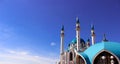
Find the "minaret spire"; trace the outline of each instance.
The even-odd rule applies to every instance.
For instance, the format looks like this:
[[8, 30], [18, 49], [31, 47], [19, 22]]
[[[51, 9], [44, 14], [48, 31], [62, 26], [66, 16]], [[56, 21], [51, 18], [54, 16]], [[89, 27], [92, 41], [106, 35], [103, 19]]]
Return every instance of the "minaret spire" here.
[[103, 38], [102, 42], [103, 41], [104, 42], [108, 42], [107, 38], [106, 40], [106, 35], [104, 33]]
[[63, 60], [64, 48], [64, 26], [62, 24], [61, 32], [61, 36], [60, 49], [60, 64], [64, 64]]
[[91, 33], [92, 45], [96, 44], [95, 43], [95, 34], [94, 29], [94, 25], [92, 25], [91, 29]]
[[62, 24], [61, 33], [61, 41], [60, 45], [61, 43], [60, 48], [60, 53], [61, 55], [64, 51], [64, 26]]
[[80, 51], [81, 46], [80, 43], [80, 25], [78, 17], [76, 19], [76, 33], [77, 45], [77, 51]]

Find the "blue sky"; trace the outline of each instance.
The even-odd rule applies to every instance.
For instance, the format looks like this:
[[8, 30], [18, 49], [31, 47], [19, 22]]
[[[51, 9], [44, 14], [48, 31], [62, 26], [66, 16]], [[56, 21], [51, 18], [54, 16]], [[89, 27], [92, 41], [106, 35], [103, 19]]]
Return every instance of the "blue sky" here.
[[[0, 50], [1, 50], [0, 54], [7, 54], [3, 57], [5, 58], [4, 61], [6, 61], [8, 62], [4, 62], [0, 58], [0, 62], [3, 64], [12, 63], [18, 64], [15, 61], [11, 62], [7, 60], [16, 59], [16, 55], [19, 63], [20, 62], [24, 60], [22, 59], [21, 61], [21, 55], [24, 55], [27, 60], [32, 57], [32, 59], [37, 57], [37, 61], [40, 60], [44, 57], [43, 61], [48, 61], [48, 63], [44, 63], [42, 64], [47, 64], [49, 63], [48, 59], [52, 59], [50, 62], [52, 64], [57, 60], [52, 61], [52, 60], [57, 58], [59, 57], [60, 31], [62, 25], [66, 26], [65, 27], [65, 49], [70, 41], [75, 38], [75, 26], [76, 20], [75, 22], [76, 17], [79, 17], [81, 29], [81, 37], [86, 41], [89, 37], [90, 39], [90, 34], [91, 24], [94, 24], [95, 26], [96, 38], [96, 42], [101, 42], [102, 38], [104, 33], [106, 33], [107, 39], [110, 41], [120, 42], [120, 38], [119, 40], [120, 34], [119, 26], [120, 22], [120, 0], [74, 0], [0, 0]], [[38, 64], [34, 62], [33, 62], [33, 64]], [[11, 56], [13, 57], [15, 58], [11, 58]], [[26, 63], [24, 64], [28, 64], [30, 63]], [[8, 54], [8, 57], [4, 57], [7, 56]], [[5, 59], [8, 58], [9, 56], [9, 59]], [[28, 61], [23, 61], [26, 62]]]

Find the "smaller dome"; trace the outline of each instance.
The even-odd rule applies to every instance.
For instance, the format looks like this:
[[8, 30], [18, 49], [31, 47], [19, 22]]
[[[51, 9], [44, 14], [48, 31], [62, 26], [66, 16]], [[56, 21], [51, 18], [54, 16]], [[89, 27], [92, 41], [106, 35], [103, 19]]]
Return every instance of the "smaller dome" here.
[[[67, 48], [68, 52], [70, 49], [70, 45], [72, 44], [76, 44], [77, 42], [76, 38], [72, 40], [70, 44], [69, 42], [68, 46], [68, 50]], [[80, 42], [83, 48], [85, 46], [85, 42], [81, 37], [80, 41], [82, 42]]]
[[74, 44], [78, 41], [75, 39], [73, 39], [71, 43], [72, 44]]
[[[75, 40], [74, 38], [70, 44], [76, 44], [77, 42], [76, 37]], [[84, 43], [85, 45], [85, 42], [81, 37], [80, 42], [80, 43]]]

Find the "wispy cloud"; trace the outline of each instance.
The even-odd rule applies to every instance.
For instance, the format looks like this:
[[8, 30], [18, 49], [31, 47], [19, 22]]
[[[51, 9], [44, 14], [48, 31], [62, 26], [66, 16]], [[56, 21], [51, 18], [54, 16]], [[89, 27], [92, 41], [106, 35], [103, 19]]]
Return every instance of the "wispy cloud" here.
[[29, 52], [21, 51], [16, 51], [12, 50], [8, 50], [6, 51], [12, 54], [23, 55], [27, 55], [28, 53]]
[[25, 52], [21, 51], [22, 52], [18, 51], [9, 50], [3, 53], [0, 53], [0, 64], [22, 64], [20, 63], [25, 64], [55, 64], [57, 60], [57, 59], [50, 57], [52, 58], [45, 57], [45, 56], [31, 55], [27, 52], [23, 51]]
[[50, 44], [51, 46], [55, 46], [57, 44], [55, 42], [51, 42]]

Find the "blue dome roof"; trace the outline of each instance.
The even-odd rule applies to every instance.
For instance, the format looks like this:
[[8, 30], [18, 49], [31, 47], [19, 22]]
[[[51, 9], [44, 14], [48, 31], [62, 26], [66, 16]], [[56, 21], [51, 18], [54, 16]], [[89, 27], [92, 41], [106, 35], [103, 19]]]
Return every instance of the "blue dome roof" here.
[[84, 57], [85, 61], [86, 59], [87, 64], [90, 64], [90, 61], [88, 57], [85, 53], [80, 53], [79, 51], [80, 56]]
[[[99, 43], [98, 43], [90, 47], [83, 52], [83, 53], [87, 55], [91, 63], [92, 63], [94, 56], [98, 53], [103, 50], [106, 50], [114, 54], [120, 59], [120, 49], [119, 51], [120, 47], [120, 43], [112, 42], [101, 42]], [[91, 53], [91, 51], [92, 51], [92, 52]]]
[[[68, 51], [70, 50], [70, 45], [72, 44], [76, 44], [77, 42], [76, 38], [72, 40], [71, 43], [68, 44], [67, 52]], [[85, 44], [85, 42], [81, 37], [80, 41], [82, 42], [79, 42], [83, 44], [81, 45]]]
[[[76, 38], [72, 40], [71, 44], [76, 44], [77, 42]], [[80, 41], [83, 43], [85, 43], [85, 42], [81, 37]]]

